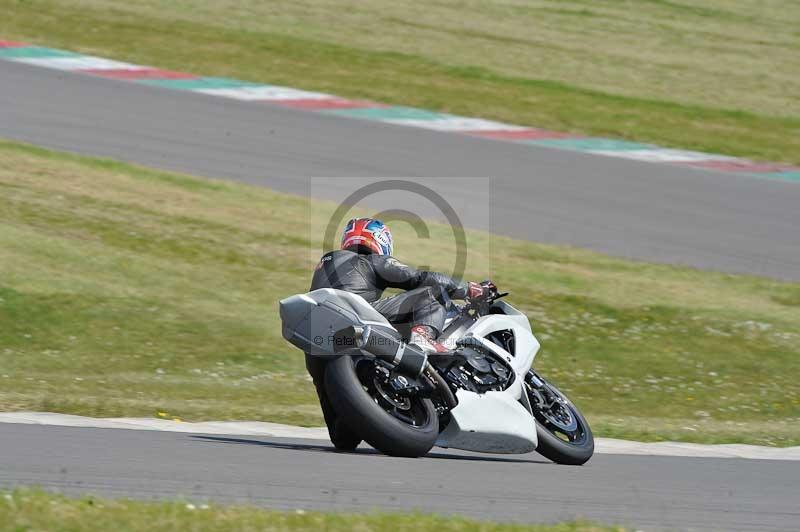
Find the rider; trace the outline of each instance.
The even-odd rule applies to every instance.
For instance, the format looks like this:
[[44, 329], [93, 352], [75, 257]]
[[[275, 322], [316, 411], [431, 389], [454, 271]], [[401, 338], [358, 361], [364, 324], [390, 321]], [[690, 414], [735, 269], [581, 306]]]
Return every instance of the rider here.
[[[445, 295], [455, 299], [474, 299], [483, 297], [490, 288], [475, 282], [463, 283], [438, 272], [421, 271], [400, 262], [392, 256], [393, 242], [389, 228], [380, 220], [369, 218], [359, 218], [348, 221], [344, 231], [340, 249], [324, 254], [314, 272], [311, 289], [334, 288], [360, 295], [393, 324], [407, 339], [429, 353], [440, 353], [448, 350], [436, 339], [442, 331], [446, 315], [444, 300]], [[332, 441], [338, 449], [354, 449], [360, 440], [345, 427], [336, 423], [336, 417], [328, 401], [324, 387], [324, 359], [306, 355], [306, 366], [313, 379]], [[406, 292], [381, 299], [385, 288], [400, 288]]]

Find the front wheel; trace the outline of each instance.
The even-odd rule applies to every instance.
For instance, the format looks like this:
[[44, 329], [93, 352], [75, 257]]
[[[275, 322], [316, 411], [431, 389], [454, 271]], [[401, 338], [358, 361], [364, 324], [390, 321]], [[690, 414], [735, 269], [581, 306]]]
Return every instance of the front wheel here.
[[525, 386], [536, 422], [538, 442], [537, 452], [556, 463], [570, 465], [582, 465], [592, 457], [594, 450], [594, 439], [587, 421], [571, 401], [553, 385], [547, 382], [531, 370], [526, 377]]
[[425, 455], [433, 446], [438, 437], [439, 421], [437, 412], [431, 400], [413, 395], [408, 396], [398, 395], [387, 381], [385, 373], [381, 372], [374, 359], [355, 357], [344, 355], [327, 363], [325, 375], [326, 390], [337, 414], [365, 441], [383, 453], [395, 456], [418, 457]]

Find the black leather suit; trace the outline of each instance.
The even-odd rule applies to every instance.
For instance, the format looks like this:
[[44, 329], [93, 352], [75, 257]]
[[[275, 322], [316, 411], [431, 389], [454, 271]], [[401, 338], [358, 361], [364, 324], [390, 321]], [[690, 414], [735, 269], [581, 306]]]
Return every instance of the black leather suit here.
[[[392, 257], [373, 254], [362, 254], [345, 250], [336, 250], [323, 255], [316, 269], [311, 284], [311, 290], [322, 288], [334, 288], [360, 295], [370, 303], [405, 336], [412, 325], [428, 325], [441, 333], [446, 313], [443, 303], [443, 291], [452, 298], [463, 299], [467, 292], [467, 285], [440, 273], [418, 270], [402, 263]], [[399, 288], [407, 291], [381, 300], [385, 288]]]
[[[440, 273], [417, 270], [390, 257], [373, 254], [362, 254], [345, 250], [335, 250], [324, 255], [317, 266], [311, 284], [311, 290], [322, 288], [334, 288], [360, 295], [385, 317], [406, 337], [412, 325], [428, 325], [440, 334], [447, 314], [443, 302], [443, 291], [455, 299], [463, 299], [467, 294], [467, 285]], [[324, 384], [324, 367], [326, 360], [322, 358], [306, 355], [306, 365], [315, 385], [332, 439], [354, 437], [348, 429], [336, 425], [336, 416], [328, 400]], [[385, 288], [399, 288], [407, 291], [393, 296], [381, 299]]]

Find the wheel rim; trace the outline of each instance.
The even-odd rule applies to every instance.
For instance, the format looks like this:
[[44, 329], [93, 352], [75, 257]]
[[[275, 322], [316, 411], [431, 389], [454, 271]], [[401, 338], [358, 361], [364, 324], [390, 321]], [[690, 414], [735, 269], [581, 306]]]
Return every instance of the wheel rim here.
[[372, 360], [362, 359], [356, 362], [356, 373], [363, 388], [378, 406], [394, 418], [409, 426], [417, 428], [425, 426], [429, 423], [430, 419], [428, 412], [420, 398], [413, 396], [403, 396], [396, 393], [388, 382], [389, 371], [384, 368], [377, 366]]
[[542, 384], [541, 386], [535, 386], [526, 380], [525, 384], [535, 419], [549, 432], [565, 443], [577, 446], [583, 445], [587, 439], [587, 431], [575, 408], [567, 398], [557, 388], [538, 377]]

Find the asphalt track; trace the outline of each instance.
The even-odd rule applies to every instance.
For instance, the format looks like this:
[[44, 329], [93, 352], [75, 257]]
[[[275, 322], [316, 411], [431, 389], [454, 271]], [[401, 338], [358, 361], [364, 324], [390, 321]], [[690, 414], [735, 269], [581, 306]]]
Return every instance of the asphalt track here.
[[[0, 135], [49, 147], [267, 186], [284, 192], [310, 194], [310, 176], [416, 177], [493, 177], [490, 198], [477, 197], [490, 208], [491, 218], [466, 219], [468, 224], [521, 238], [585, 247], [625, 257], [800, 280], [800, 185], [675, 166], [651, 164], [366, 122], [173, 91], [0, 61]], [[364, 450], [356, 455], [338, 454], [317, 441], [144, 432], [126, 430], [8, 425], [0, 426], [0, 486], [38, 485], [65, 491], [144, 497], [175, 496], [261, 504], [269, 507], [364, 511], [370, 508], [434, 511], [502, 521], [549, 522], [580, 517], [646, 529], [797, 530], [800, 466], [797, 462], [599, 455], [583, 468], [555, 466], [535, 455], [513, 458], [440, 451], [420, 460], [395, 459]], [[475, 203], [475, 190], [455, 188], [452, 196]], [[345, 189], [334, 187], [321, 195], [338, 199]]]
[[[311, 176], [403, 177], [492, 177], [491, 186], [452, 188], [450, 197], [477, 207], [474, 219], [467, 217], [466, 224], [525, 239], [578, 246], [621, 256], [729, 272], [747, 273], [800, 281], [800, 184], [663, 164], [655, 164], [476, 138], [286, 109], [271, 105], [230, 100], [0, 61], [0, 135], [49, 147], [130, 161], [156, 167], [258, 184], [291, 193], [309, 194]], [[348, 185], [332, 183], [329, 189], [313, 188], [314, 194], [338, 200]]]
[[800, 515], [798, 482], [800, 463], [758, 460], [597, 455], [584, 467], [557, 466], [534, 454], [519, 456], [481, 455], [437, 449], [423, 459], [405, 459], [382, 456], [367, 448], [352, 454], [335, 453], [329, 444], [315, 440], [208, 435], [143, 431], [1, 424], [0, 487], [35, 485], [67, 493], [143, 498], [184, 497], [189, 500], [255, 504], [272, 508], [363, 512], [373, 510], [398, 511], [416, 510], [446, 514], [458, 514], [491, 521], [547, 523], [581, 518], [642, 529], [763, 530], [796, 530]]

